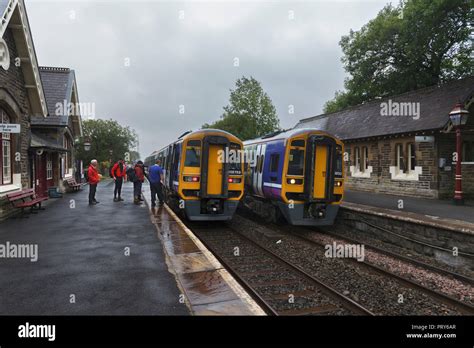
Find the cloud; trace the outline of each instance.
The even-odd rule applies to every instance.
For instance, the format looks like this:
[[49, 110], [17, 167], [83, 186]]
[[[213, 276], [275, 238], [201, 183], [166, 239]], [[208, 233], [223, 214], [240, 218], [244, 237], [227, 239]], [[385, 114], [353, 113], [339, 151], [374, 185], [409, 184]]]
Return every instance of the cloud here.
[[[325, 101], [333, 97], [335, 91], [342, 88], [345, 75], [341, 62], [340, 37], [348, 33], [350, 29], [358, 29], [377, 14], [384, 5], [384, 1], [303, 1], [299, 2], [253, 1], [188, 1], [184, 2], [150, 1], [27, 1], [27, 8], [40, 64], [50, 66], [63, 66], [75, 69], [81, 102], [95, 102], [98, 117], [114, 119], [135, 129], [140, 137], [140, 151], [143, 157], [174, 140], [186, 130], [199, 128], [202, 124], [219, 118], [237, 78], [250, 75], [259, 80], [275, 104], [283, 127], [292, 127], [300, 118], [320, 114]], [[296, 113], [288, 114], [288, 105], [293, 105]], [[234, 58], [239, 58], [240, 66], [234, 68]], [[185, 113], [179, 114], [179, 105], [184, 105]]]

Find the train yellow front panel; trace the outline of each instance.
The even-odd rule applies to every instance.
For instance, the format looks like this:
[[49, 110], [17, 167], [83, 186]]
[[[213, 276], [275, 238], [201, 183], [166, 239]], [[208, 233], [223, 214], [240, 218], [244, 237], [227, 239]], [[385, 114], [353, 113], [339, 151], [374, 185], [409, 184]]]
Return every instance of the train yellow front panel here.
[[208, 166], [208, 172], [207, 193], [210, 195], [217, 195], [222, 194], [222, 181], [223, 163], [219, 163], [219, 158], [218, 154], [219, 150], [224, 150], [223, 145], [209, 145]]
[[326, 198], [326, 181], [327, 163], [328, 147], [325, 145], [316, 145], [315, 158], [314, 183], [313, 193], [313, 197], [318, 199], [322, 199]]

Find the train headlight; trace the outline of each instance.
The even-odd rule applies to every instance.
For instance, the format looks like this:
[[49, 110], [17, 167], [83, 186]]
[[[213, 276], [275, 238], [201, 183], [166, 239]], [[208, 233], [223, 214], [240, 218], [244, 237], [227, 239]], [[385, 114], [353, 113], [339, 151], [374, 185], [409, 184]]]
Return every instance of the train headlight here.
[[337, 187], [341, 187], [343, 183], [341, 182], [343, 181], [335, 181], [335, 186]]
[[241, 178], [228, 178], [228, 183], [241, 183]]
[[184, 183], [185, 182], [199, 182], [199, 176], [183, 176]]
[[289, 178], [288, 180], [287, 178], [287, 183], [293, 185], [299, 185], [303, 184], [303, 179], [301, 179]]

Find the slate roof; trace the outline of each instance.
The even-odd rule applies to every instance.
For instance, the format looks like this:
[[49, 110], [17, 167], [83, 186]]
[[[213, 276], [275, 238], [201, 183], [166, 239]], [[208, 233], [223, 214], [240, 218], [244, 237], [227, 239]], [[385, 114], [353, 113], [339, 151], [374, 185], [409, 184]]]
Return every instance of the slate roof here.
[[[376, 100], [349, 108], [338, 112], [301, 119], [294, 128], [315, 128], [332, 134], [343, 140], [356, 139], [394, 134], [441, 129], [445, 127], [449, 120], [449, 113], [458, 101], [465, 102], [474, 96], [474, 76], [454, 81], [438, 86], [424, 88], [388, 98]], [[390, 101], [394, 102], [405, 103], [403, 102], [419, 103], [420, 116], [418, 120], [408, 116], [381, 116], [381, 103]]]
[[46, 67], [40, 67], [40, 73], [49, 114], [52, 116], [62, 116], [60, 115], [56, 115], [56, 107], [57, 103], [63, 104], [65, 99], [68, 104], [70, 101], [74, 80], [74, 71], [68, 68]]
[[50, 116], [46, 117], [38, 116], [32, 116], [31, 119], [31, 125], [34, 126], [45, 126], [58, 127], [56, 126], [63, 127], [67, 127], [69, 122], [69, 120], [68, 116]]

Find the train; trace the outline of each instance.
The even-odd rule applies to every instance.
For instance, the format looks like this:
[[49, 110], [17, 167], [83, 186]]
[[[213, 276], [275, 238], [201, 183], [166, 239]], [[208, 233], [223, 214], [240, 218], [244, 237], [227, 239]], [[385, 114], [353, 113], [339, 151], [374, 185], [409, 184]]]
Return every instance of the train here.
[[174, 142], [152, 153], [144, 162], [145, 166], [151, 166], [160, 158], [163, 171], [163, 185], [165, 200], [173, 209], [184, 213], [185, 217], [191, 221], [222, 221], [231, 220], [244, 194], [243, 165], [240, 155], [243, 151], [243, 144], [241, 140], [229, 133], [221, 130], [211, 129], [203, 129], [196, 131], [190, 131], [183, 134]]
[[333, 224], [343, 198], [344, 188], [344, 163], [343, 159], [344, 145], [342, 141], [330, 134], [312, 129], [298, 128], [274, 133], [244, 142], [244, 151], [251, 161], [246, 161], [244, 177], [245, 189], [244, 205], [254, 212], [269, 221], [278, 222], [286, 220], [290, 225], [324, 226]]

